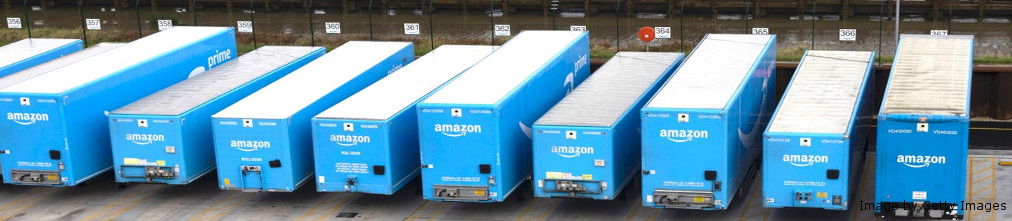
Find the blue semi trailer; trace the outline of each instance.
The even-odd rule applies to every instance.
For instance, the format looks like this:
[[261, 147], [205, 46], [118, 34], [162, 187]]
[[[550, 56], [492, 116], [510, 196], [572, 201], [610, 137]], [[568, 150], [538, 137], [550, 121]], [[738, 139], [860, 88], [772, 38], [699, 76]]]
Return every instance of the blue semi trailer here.
[[323, 55], [326, 51], [321, 47], [264, 46], [197, 76], [174, 85], [114, 111], [109, 116], [109, 120], [115, 176], [116, 182], [139, 182], [181, 185], [190, 183], [214, 169], [214, 149], [211, 128], [211, 115], [219, 111]]
[[895, 216], [899, 217], [961, 219], [964, 214], [963, 205], [966, 195], [967, 157], [969, 132], [971, 79], [973, 63], [973, 36], [956, 35], [942, 36], [920, 35], [901, 35], [890, 76], [877, 119], [875, 202], [882, 206], [876, 208], [876, 213], [881, 216]]
[[419, 174], [420, 167], [416, 103], [440, 86], [449, 81], [494, 51], [494, 46], [484, 46], [443, 45], [401, 69], [375, 83], [313, 118], [314, 159], [317, 178], [317, 192], [356, 192], [391, 195]]
[[0, 78], [9, 75], [49, 61], [78, 51], [83, 49], [83, 41], [76, 39], [56, 39], [34, 38], [25, 39], [0, 47]]
[[762, 129], [768, 120], [774, 106], [776, 39], [774, 35], [708, 34], [696, 47], [674, 74], [642, 110], [642, 167], [643, 205], [648, 207], [718, 210], [726, 209], [743, 185], [747, 175], [755, 173], [760, 149]]
[[559, 31], [524, 31], [517, 35], [485, 59], [439, 89], [417, 105], [419, 140], [421, 150], [423, 194], [425, 199], [441, 201], [500, 202], [521, 185], [532, 173], [531, 149], [532, 123], [589, 75], [589, 41], [587, 32]]
[[409, 42], [380, 42], [350, 41], [212, 116], [213, 135], [219, 187], [226, 190], [283, 192], [291, 192], [312, 178], [314, 172], [311, 121], [312, 117], [372, 84], [414, 60], [413, 45]]
[[535, 122], [533, 143], [534, 191], [536, 197], [571, 197], [613, 200], [640, 171], [640, 128], [639, 111], [681, 62], [685, 54], [660, 52], [619, 52], [593, 74], [583, 83]]
[[799, 207], [847, 210], [852, 204], [850, 200], [860, 173], [859, 166], [863, 164], [868, 138], [868, 129], [862, 125], [871, 113], [871, 102], [874, 86], [872, 71], [875, 52], [865, 51], [831, 51], [809, 50], [804, 55], [763, 136], [762, 184], [763, 204], [766, 208]]
[[50, 61], [37, 65], [31, 67], [6, 76], [0, 77], [0, 89], [16, 84], [21, 82], [44, 74], [60, 68], [105, 52], [123, 45], [123, 43], [100, 43], [95, 45], [91, 46], [86, 49], [72, 53]]
[[217, 27], [178, 27], [157, 33], [5, 88], [0, 89], [0, 110], [6, 111], [7, 121], [0, 121], [0, 147], [4, 181], [10, 184], [52, 186], [74, 186], [112, 168], [111, 153], [107, 113], [160, 90], [232, 59], [236, 49], [233, 28]]

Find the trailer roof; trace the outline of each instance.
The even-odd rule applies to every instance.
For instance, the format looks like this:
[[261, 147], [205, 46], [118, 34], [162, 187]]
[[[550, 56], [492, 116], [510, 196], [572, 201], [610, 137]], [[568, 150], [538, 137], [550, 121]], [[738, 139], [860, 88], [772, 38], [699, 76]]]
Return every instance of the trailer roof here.
[[847, 133], [854, 113], [858, 107], [858, 100], [862, 89], [862, 85], [868, 77], [872, 57], [874, 53], [869, 51], [822, 51], [810, 50], [806, 54], [791, 82], [788, 90], [779, 105], [778, 111], [771, 121], [769, 132], [815, 133], [838, 134]]
[[588, 126], [597, 126], [606, 127], [614, 125], [662, 76], [672, 69], [683, 55], [682, 53], [651, 52], [619, 52], [593, 74], [571, 93], [563, 99], [537, 121], [535, 125]]
[[646, 107], [670, 108], [719, 109], [723, 109], [739, 87], [751, 73], [750, 71], [759, 61], [769, 42], [774, 40], [772, 35], [718, 34], [708, 34], [701, 42], [652, 100]]
[[83, 50], [73, 53], [64, 56], [32, 67], [1, 78], [0, 79], [0, 88], [4, 88], [49, 72], [59, 68], [99, 54], [120, 46], [125, 45], [122, 43], [101, 43]]
[[350, 41], [260, 90], [214, 115], [215, 118], [246, 118], [269, 119], [286, 119], [297, 113], [356, 77], [389, 58], [397, 52], [411, 46], [411, 42], [382, 42]]
[[41, 93], [52, 94], [62, 93], [77, 87], [113, 74], [144, 61], [149, 60], [192, 43], [218, 34], [230, 30], [230, 28], [220, 27], [206, 27], [182, 26], [160, 32], [137, 40], [122, 46], [73, 64], [68, 65], [45, 74], [22, 82], [0, 90], [4, 92]]
[[5, 67], [24, 60], [52, 50], [72, 44], [81, 43], [81, 41], [77, 39], [57, 39], [35, 38], [29, 38], [5, 45], [0, 48], [0, 67]]
[[172, 115], [179, 115], [210, 101], [252, 81], [287, 65], [294, 61], [304, 57], [313, 52], [323, 48], [320, 47], [280, 46], [264, 46], [214, 68], [204, 73], [169, 87], [128, 105], [113, 112], [119, 114]]
[[581, 39], [587, 33], [571, 31], [524, 31], [514, 37], [494, 53], [465, 72], [423, 101], [423, 103], [470, 104], [496, 104], [543, 67], [548, 64], [565, 50]]
[[316, 116], [316, 118], [347, 119], [382, 120], [388, 119], [406, 108], [412, 107], [414, 103], [492, 53], [496, 47], [486, 46], [443, 45], [401, 69], [375, 83]]
[[881, 113], [886, 114], [897, 113], [963, 115], [968, 114], [969, 85], [972, 68], [973, 36], [963, 35], [933, 36], [929, 35], [901, 35], [901, 40], [883, 103]]

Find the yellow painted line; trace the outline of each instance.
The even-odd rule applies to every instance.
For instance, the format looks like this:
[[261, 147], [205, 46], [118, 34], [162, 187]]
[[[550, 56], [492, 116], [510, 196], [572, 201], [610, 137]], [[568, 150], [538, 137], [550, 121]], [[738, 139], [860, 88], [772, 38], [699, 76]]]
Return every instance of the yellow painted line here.
[[981, 193], [986, 190], [988, 190], [988, 188], [995, 188], [992, 186], [990, 187], [986, 187], [983, 189], [979, 189], [981, 190], [974, 191], [971, 193], [971, 197], [977, 194], [977, 193]]
[[[533, 202], [529, 203], [528, 203], [521, 212], [516, 219], [517, 220], [521, 220], [531, 209], [535, 203]], [[633, 214], [628, 215], [631, 217], [632, 215]]]
[[329, 209], [329, 210], [327, 214], [323, 216], [316, 219], [314, 220], [319, 221], [324, 220], [334, 215], [339, 209], [344, 207], [346, 205], [351, 202], [352, 195], [348, 195], [336, 200], [340, 200], [344, 202], [342, 202], [327, 209]]
[[648, 219], [646, 220], [653, 220], [659, 214], [661, 210], [659, 209], [653, 209], [649, 207], [644, 206], [642, 201], [640, 201], [638, 207], [633, 208], [633, 211], [632, 211], [627, 215], [625, 220], [627, 221], [631, 221], [636, 220], [635, 217], [641, 216], [645, 214], [649, 214], [652, 213]]
[[449, 207], [451, 206], [447, 205], [444, 205], [443, 207], [438, 210], [431, 216], [429, 217], [428, 221], [430, 221], [434, 220], [440, 215]]
[[[142, 185], [133, 191], [123, 196], [86, 217], [82, 220], [91, 220], [108, 215], [108, 217], [101, 218], [101, 220], [112, 220], [135, 206], [149, 198], [159, 191], [165, 188], [167, 186], [162, 186], [153, 191], [143, 191], [155, 187], [152, 185]], [[147, 193], [138, 199], [129, 200], [138, 195]]]
[[1002, 161], [998, 163], [999, 165], [1004, 166], [1012, 166], [1012, 161]]
[[[317, 219], [325, 218], [329, 216], [331, 210], [335, 211], [340, 208], [344, 206], [347, 202], [343, 202], [336, 205], [338, 207], [332, 207], [320, 208], [325, 204], [340, 201], [346, 199], [350, 199], [352, 194], [332, 193], [320, 201], [296, 219], [297, 220], [310, 220], [305, 217], [312, 215], [325, 215]], [[325, 211], [328, 213], [323, 213]]]
[[537, 220], [543, 221], [544, 220], [562, 203], [562, 200], [557, 200], [550, 208], [549, 210], [545, 211], [542, 215], [537, 218]]
[[405, 220], [408, 221], [414, 219], [417, 213], [427, 207], [431, 201], [427, 200], [425, 200], [422, 205], [418, 206], [420, 207], [418, 208], [410, 214], [409, 215]]
[[[742, 213], [740, 214], [739, 219], [739, 220], [743, 220], [746, 218], [745, 216], [750, 208], [752, 208], [752, 204], [751, 203], [754, 198], [755, 193], [752, 194], [751, 193], [746, 202], [745, 206], [746, 206]], [[761, 180], [760, 181], [761, 183]]]
[[971, 185], [975, 185], [980, 182], [985, 181], [990, 178], [991, 179], [995, 178], [994, 177], [994, 174], [993, 174], [986, 176], [978, 180], [973, 181], [971, 184]]
[[16, 200], [6, 204], [4, 206], [0, 207], [0, 212], [6, 211], [10, 207], [17, 205], [21, 205], [21, 201], [23, 201], [30, 198], [36, 198], [35, 195], [41, 194], [45, 192], [43, 188], [34, 188], [34, 189], [29, 192], [29, 193], [22, 196], [17, 199]]
[[[230, 212], [235, 209], [240, 205], [252, 198], [255, 194], [251, 193], [247, 193], [236, 191], [232, 191], [227, 195], [193, 217], [189, 220], [193, 221], [206, 220], [219, 220]], [[222, 205], [221, 204], [228, 201], [237, 201], [233, 203]]]
[[[23, 196], [14, 202], [9, 203], [2, 208], [0, 208], [0, 214], [7, 213], [0, 218], [0, 220], [8, 220], [14, 215], [18, 214], [47, 199], [53, 196], [56, 190], [44, 187], [39, 187], [33, 192]], [[35, 200], [25, 204], [19, 202], [26, 199], [30, 199]], [[15, 205], [18, 207], [10, 208], [6, 208]]]
[[983, 172], [987, 172], [992, 171], [990, 170], [994, 167], [992, 166], [982, 169], [978, 170], [972, 172], [973, 175], [978, 175], [982, 173]]

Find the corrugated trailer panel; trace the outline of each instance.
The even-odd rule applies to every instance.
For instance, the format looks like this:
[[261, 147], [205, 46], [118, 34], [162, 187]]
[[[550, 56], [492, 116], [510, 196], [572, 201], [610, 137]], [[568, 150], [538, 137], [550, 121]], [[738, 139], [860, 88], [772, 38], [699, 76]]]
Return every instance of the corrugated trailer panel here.
[[746, 178], [758, 167], [756, 159], [760, 153], [762, 127], [768, 120], [774, 106], [775, 35], [708, 34], [667, 82], [642, 110], [642, 161], [643, 204], [650, 207], [725, 210]]
[[587, 33], [566, 31], [524, 31], [513, 38], [488, 57], [439, 89], [417, 105], [420, 150], [421, 148], [423, 194], [426, 199], [442, 201], [501, 202], [527, 179], [532, 172], [531, 151], [531, 124], [589, 75], [589, 41]]
[[64, 56], [26, 69], [6, 76], [0, 77], [0, 89], [16, 84], [21, 82], [44, 74], [57, 69], [105, 52], [123, 45], [123, 43], [99, 43], [86, 49], [69, 54]]
[[76, 39], [56, 39], [34, 38], [25, 39], [0, 47], [0, 78], [61, 57], [83, 49], [83, 41]]
[[351, 41], [217, 113], [212, 116], [212, 123], [219, 187], [226, 190], [291, 192], [312, 178], [314, 171], [311, 126], [311, 118], [316, 115], [393, 72], [414, 60], [413, 45], [409, 42], [381, 42]]
[[219, 111], [323, 55], [325, 51], [323, 47], [264, 46], [200, 75], [174, 85], [110, 113], [109, 119], [115, 177], [117, 182], [137, 182], [162, 183], [180, 185], [189, 183], [214, 169], [214, 149], [211, 131], [211, 115]]
[[535, 195], [539, 197], [574, 197], [613, 200], [639, 172], [640, 162], [639, 110], [681, 62], [685, 54], [660, 52], [619, 52], [593, 74], [583, 83], [551, 109], [534, 124], [533, 153], [534, 169], [533, 178]]
[[864, 151], [867, 144], [867, 130], [861, 127], [861, 118], [872, 113], [869, 102], [874, 84], [871, 72], [875, 53], [868, 51], [823, 51], [811, 50], [806, 52], [764, 134], [762, 174], [764, 207], [770, 208], [791, 207], [805, 207], [841, 210], [847, 210], [850, 203], [851, 192], [858, 182], [858, 167], [864, 159]]
[[73, 186], [112, 168], [108, 123], [106, 113], [232, 59], [235, 49], [234, 29], [219, 27], [179, 27], [154, 34], [0, 90], [0, 109], [8, 111], [8, 121], [1, 122], [0, 144], [6, 153], [0, 156], [5, 181], [14, 184], [54, 186]]
[[[878, 116], [876, 151], [877, 158], [875, 202], [895, 206], [876, 208], [877, 214], [890, 216], [938, 218], [962, 218], [964, 214], [962, 203], [965, 199], [969, 122], [969, 108], [973, 60], [973, 36], [950, 35], [946, 36], [914, 35], [901, 35], [890, 77]], [[903, 209], [914, 208], [919, 203], [923, 209]]]
[[314, 159], [317, 174], [317, 190], [321, 192], [358, 192], [391, 195], [419, 174], [420, 164], [419, 158], [417, 117], [415, 105], [419, 100], [493, 52], [494, 46], [476, 46], [444, 45], [336, 105], [313, 118]]

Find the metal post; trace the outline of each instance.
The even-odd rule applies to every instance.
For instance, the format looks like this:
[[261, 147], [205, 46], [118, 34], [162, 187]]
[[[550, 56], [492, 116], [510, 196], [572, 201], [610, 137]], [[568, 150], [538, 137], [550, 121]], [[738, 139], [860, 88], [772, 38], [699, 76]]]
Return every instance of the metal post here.
[[86, 24], [84, 15], [83, 10], [83, 0], [79, 0], [78, 2], [80, 18], [81, 20], [82, 35], [84, 47], [87, 47], [88, 43], [87, 37]]
[[898, 47], [899, 26], [900, 4], [900, 0], [896, 0], [896, 13], [894, 18], [895, 22], [895, 36], [894, 40]]
[[952, 1], [950, 0], [949, 3], [949, 12], [947, 16], [946, 16], [948, 20], [948, 26], [947, 31], [950, 32], [951, 32], [952, 16]]
[[882, 52], [882, 41], [883, 35], [884, 29], [883, 31], [884, 23], [884, 6], [885, 2], [883, 1], [884, 2], [880, 2], [880, 19], [879, 42], [879, 46], [877, 56], [878, 54], [878, 62], [880, 66], [882, 62], [882, 60], [881, 62]]
[[430, 0], [430, 3], [428, 9], [429, 18], [430, 36], [430, 50], [434, 50], [434, 27], [432, 11], [433, 4], [434, 0]]
[[815, 41], [816, 43], [815, 34], [816, 32], [815, 27], [815, 23], [817, 18], [816, 15], [816, 11], [817, 1], [813, 1], [812, 21], [812, 37], [811, 50], [814, 50], [815, 48]]
[[750, 34], [749, 27], [749, 12], [750, 6], [752, 2], [750, 1], [746, 3], [745, 19], [745, 34]]
[[615, 12], [616, 12], [615, 18], [616, 30], [616, 53], [620, 51], [620, 46], [619, 19], [620, 15], [619, 14], [620, 4], [622, 0], [617, 0], [616, 3], [616, 8]]
[[198, 26], [197, 19], [195, 12], [195, 4], [197, 0], [192, 0], [190, 7], [191, 15], [193, 22], [193, 26]]
[[369, 26], [370, 40], [373, 40], [374, 38], [373, 31], [373, 27], [372, 16], [373, 12], [372, 10], [373, 0], [370, 0], [369, 3], [368, 8], [368, 12]]
[[253, 49], [257, 49], [257, 41], [255, 29], [255, 18], [254, 13], [255, 15], [254, 6], [254, 0], [250, 0], [250, 4], [249, 9], [250, 13], [251, 27], [252, 34], [254, 47]]
[[308, 18], [310, 35], [311, 41], [311, 46], [315, 46], [315, 35], [313, 18], [313, 14], [312, 5], [314, 0], [309, 0], [309, 4], [307, 6], [307, 14]]
[[28, 0], [25, 0], [23, 6], [25, 18], [25, 21], [22, 22], [23, 26], [27, 26], [28, 36], [29, 39], [32, 38], [31, 29], [31, 25], [32, 23], [30, 19], [29, 10], [27, 4]]
[[495, 44], [494, 40], [495, 38], [495, 28], [493, 16], [494, 4], [494, 0], [491, 0], [490, 2], [489, 15], [490, 21], [490, 25], [492, 30], [491, 39], [491, 45], [494, 46]]
[[682, 0], [679, 13], [680, 17], [680, 26], [679, 30], [680, 34], [680, 51], [684, 53], [685, 52], [684, 47], [684, 6], [685, 0]]
[[557, 12], [559, 5], [559, 1], [557, 0], [553, 0], [551, 4], [552, 16], [552, 21], [553, 27], [552, 25], [552, 30], [557, 30], [556, 23]]
[[139, 10], [140, 12], [139, 5], [140, 0], [136, 0], [135, 3], [135, 11], [137, 22], [138, 34], [138, 38], [139, 38], [143, 37], [142, 30], [141, 20]]

